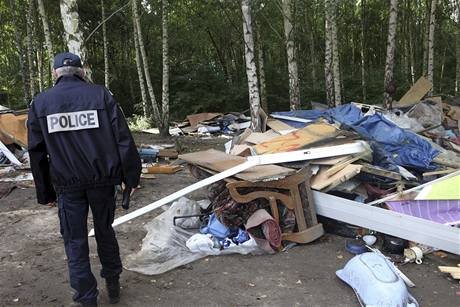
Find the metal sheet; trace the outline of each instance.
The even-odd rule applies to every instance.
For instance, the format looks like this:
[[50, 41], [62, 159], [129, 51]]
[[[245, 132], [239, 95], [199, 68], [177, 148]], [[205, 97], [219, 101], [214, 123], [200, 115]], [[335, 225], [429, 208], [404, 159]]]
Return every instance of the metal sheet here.
[[371, 206], [319, 192], [313, 190], [313, 195], [315, 203], [317, 214], [351, 224], [363, 227], [380, 232], [440, 249], [449, 252], [460, 255], [460, 228], [452, 227], [426, 220], [380, 208]]

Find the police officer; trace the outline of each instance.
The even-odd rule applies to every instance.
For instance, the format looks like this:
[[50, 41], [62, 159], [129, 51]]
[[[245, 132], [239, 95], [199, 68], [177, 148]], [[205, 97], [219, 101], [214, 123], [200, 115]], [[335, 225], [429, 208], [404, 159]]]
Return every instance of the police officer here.
[[103, 86], [91, 84], [84, 81], [84, 73], [81, 60], [77, 55], [68, 52], [57, 54], [54, 59], [53, 74], [57, 79], [54, 87], [36, 96], [29, 109], [28, 126], [28, 142], [31, 167], [35, 183], [38, 203], [53, 206], [57, 199], [61, 233], [63, 237], [68, 263], [71, 287], [77, 290], [72, 300], [84, 306], [97, 306], [98, 293], [96, 280], [91, 271], [87, 235], [87, 219], [89, 207], [92, 211], [98, 255], [102, 266], [101, 275], [106, 282], [110, 303], [118, 303], [120, 295], [119, 276], [122, 270], [118, 244], [112, 225], [115, 209], [114, 186], [123, 183], [129, 188], [136, 188], [140, 179], [141, 163], [138, 153], [122, 112], [109, 91]]

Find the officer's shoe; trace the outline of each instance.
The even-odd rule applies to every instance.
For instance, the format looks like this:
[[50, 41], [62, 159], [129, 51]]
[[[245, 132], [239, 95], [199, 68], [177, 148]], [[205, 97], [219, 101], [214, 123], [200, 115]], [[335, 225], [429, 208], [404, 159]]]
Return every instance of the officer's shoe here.
[[119, 302], [120, 300], [120, 285], [119, 281], [118, 276], [116, 278], [108, 279], [106, 279], [106, 286], [109, 298], [109, 303], [111, 304], [115, 304]]

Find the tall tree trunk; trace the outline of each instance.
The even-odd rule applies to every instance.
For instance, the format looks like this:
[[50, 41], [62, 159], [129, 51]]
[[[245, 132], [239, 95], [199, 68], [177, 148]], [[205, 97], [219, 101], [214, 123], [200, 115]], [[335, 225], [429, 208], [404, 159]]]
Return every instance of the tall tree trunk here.
[[365, 0], [361, 0], [361, 55], [361, 73], [362, 95], [362, 102], [365, 103], [366, 101], [367, 92], [366, 77], [367, 79], [366, 72], [366, 38], [365, 34], [366, 32], [366, 2]]
[[334, 84], [332, 66], [332, 40], [331, 17], [332, 19], [331, 12], [332, 14], [330, 0], [325, 0], [325, 14], [326, 18], [325, 23], [325, 63], [324, 61], [325, 69], [325, 84], [327, 104], [330, 108], [331, 107], [335, 106], [334, 87]]
[[334, 86], [335, 106], [340, 105], [342, 100], [341, 89], [340, 61], [339, 60], [338, 40], [337, 35], [337, 21], [336, 23], [337, 15], [337, 0], [331, 0], [332, 6], [331, 26], [332, 46], [332, 62], [333, 70]]
[[456, 74], [455, 91], [456, 95], [460, 95], [460, 0], [456, 0], [457, 6], [457, 31], [456, 36], [457, 34], [456, 41]]
[[10, 8], [13, 15], [12, 22], [13, 22], [15, 38], [15, 46], [17, 50], [20, 70], [23, 88], [24, 103], [28, 105], [29, 99], [30, 101], [29, 92], [27, 86], [27, 79], [26, 66], [25, 68], [23, 49], [21, 43], [22, 39], [18, 27], [15, 0], [10, 0], [9, 5], [10, 3]]
[[297, 110], [301, 108], [300, 101], [300, 96], [299, 81], [297, 61], [294, 39], [294, 27], [293, 0], [282, 0], [282, 6], [285, 38], [287, 58], [288, 63], [289, 85], [290, 107], [291, 110]]
[[397, 18], [398, 8], [398, 0], [391, 0], [390, 6], [389, 25], [388, 30], [387, 49], [385, 69], [384, 84], [384, 105], [387, 109], [391, 109], [392, 105], [392, 96], [395, 90], [395, 86], [393, 78], [394, 58], [396, 39]]
[[154, 119], [158, 127], [160, 127], [162, 122], [159, 107], [154, 94], [152, 83], [149, 71], [148, 60], [144, 45], [138, 10], [138, 0], [132, 0], [132, 8], [133, 18], [137, 31], [138, 41], [139, 43], [139, 47], [141, 54], [144, 71], [147, 87], [151, 102], [153, 113]]
[[260, 111], [260, 99], [258, 85], [258, 79], [256, 65], [254, 55], [254, 41], [251, 12], [251, 0], [241, 0], [241, 5], [243, 21], [243, 28], [245, 47], [245, 54], [246, 70], [249, 93], [249, 99], [251, 115], [251, 129], [258, 132], [262, 130], [259, 113]]
[[108, 46], [106, 30], [105, 13], [105, 11], [104, 0], [101, 0], [101, 19], [102, 25], [103, 39], [103, 44], [104, 64], [104, 83], [105, 87], [109, 88], [109, 72], [108, 51]]
[[443, 87], [443, 82], [445, 67], [446, 57], [447, 47], [445, 47], [442, 55], [441, 62], [441, 69], [439, 79], [439, 93], [442, 93]]
[[[433, 65], [434, 49], [434, 45], [435, 23], [435, 17], [437, 0], [432, 0], [431, 4], [430, 19], [429, 33], [428, 40], [428, 49], [427, 70], [427, 79], [433, 83]], [[431, 94], [431, 90], [430, 93], [428, 94]]]
[[61, 18], [63, 23], [65, 34], [65, 38], [67, 43], [68, 51], [73, 53], [79, 55], [83, 63], [86, 74], [86, 78], [92, 82], [92, 72], [87, 60], [88, 53], [86, 48], [83, 44], [83, 34], [80, 25], [78, 10], [77, 0], [60, 0], [60, 6]]
[[147, 100], [147, 96], [145, 86], [145, 82], [142, 67], [139, 44], [137, 29], [135, 22], [133, 20], [133, 26], [134, 40], [135, 46], [136, 64], [138, 76], [141, 95], [142, 102], [143, 114], [146, 118], [148, 115]]
[[26, 23], [27, 31], [27, 54], [28, 58], [29, 76], [29, 92], [31, 97], [35, 97], [35, 74], [34, 55], [34, 51], [33, 44], [34, 40], [33, 35], [33, 26], [34, 28], [33, 20], [33, 16], [34, 4], [33, 0], [29, 0], [29, 6], [27, 16], [27, 25]]
[[312, 20], [312, 11], [311, 13], [309, 8], [305, 13], [306, 24], [308, 33], [309, 43], [310, 61], [311, 81], [312, 87], [314, 91], [317, 87], [316, 88], [317, 82], [317, 72], [316, 67], [317, 61], [315, 51], [315, 45], [314, 28], [314, 24]]
[[[410, 59], [409, 57], [410, 63], [410, 73], [411, 81], [412, 85], [415, 84], [415, 52], [414, 35], [413, 31], [412, 24], [413, 23], [409, 22], [409, 30], [408, 28], [409, 34], [409, 47]], [[411, 1], [409, 0], [408, 3], [408, 8], [410, 15], [409, 20], [412, 20], [412, 15], [413, 13], [411, 7]]]
[[42, 52], [41, 50], [37, 50], [36, 53], [37, 66], [38, 74], [38, 80], [39, 92], [42, 92], [44, 87], [43, 65], [43, 59]]
[[44, 5], [43, 0], [37, 0], [38, 4], [38, 8], [40, 16], [43, 26], [45, 41], [47, 52], [49, 67], [49, 73], [47, 74], [48, 78], [48, 85], [52, 84], [52, 76], [51, 72], [53, 68], [53, 48], [50, 31], [47, 17]]
[[430, 25], [430, 1], [432, 0], [425, 0], [425, 7], [426, 5], [425, 12], [425, 31], [423, 41], [423, 58], [422, 73], [425, 77], [427, 74], [428, 52], [429, 31]]
[[266, 90], [265, 74], [264, 51], [264, 47], [263, 42], [262, 42], [260, 33], [261, 31], [261, 27], [257, 25], [256, 36], [257, 53], [258, 69], [259, 82], [260, 96], [260, 101], [262, 108], [265, 112], [268, 112], [268, 106]]
[[159, 127], [160, 132], [160, 136], [165, 137], [170, 136], [169, 129], [169, 65], [168, 42], [169, 38], [168, 33], [168, 15], [169, 13], [168, 0], [162, 0], [162, 74], [162, 121]]

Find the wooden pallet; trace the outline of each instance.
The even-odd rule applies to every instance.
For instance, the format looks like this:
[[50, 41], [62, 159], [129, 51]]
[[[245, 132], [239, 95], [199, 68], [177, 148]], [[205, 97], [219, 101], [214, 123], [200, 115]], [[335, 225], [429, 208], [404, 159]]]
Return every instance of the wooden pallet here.
[[452, 274], [451, 275], [451, 277], [455, 279], [460, 280], [460, 264], [458, 264], [457, 267], [451, 266], [453, 267], [447, 266], [438, 266], [438, 268], [441, 272], [446, 273]]

